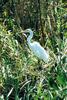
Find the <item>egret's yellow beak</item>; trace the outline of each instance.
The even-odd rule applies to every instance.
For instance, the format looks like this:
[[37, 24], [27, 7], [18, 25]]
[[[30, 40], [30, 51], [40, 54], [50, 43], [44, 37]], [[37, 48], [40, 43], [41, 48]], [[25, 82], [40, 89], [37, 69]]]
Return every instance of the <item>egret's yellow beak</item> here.
[[26, 33], [25, 35], [26, 31], [22, 31], [23, 35], [27, 38], [27, 36]]

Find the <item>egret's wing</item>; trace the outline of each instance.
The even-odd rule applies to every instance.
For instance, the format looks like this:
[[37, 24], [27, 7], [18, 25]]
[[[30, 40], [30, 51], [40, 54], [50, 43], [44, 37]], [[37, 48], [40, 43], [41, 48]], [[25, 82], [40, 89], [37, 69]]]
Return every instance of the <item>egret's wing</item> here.
[[41, 55], [39, 50], [36, 50], [35, 55], [36, 53], [37, 57], [41, 58]]
[[37, 42], [33, 42], [35, 43], [32, 43], [32, 50], [37, 57], [41, 58], [41, 55], [44, 55], [42, 54], [43, 52], [41, 45]]
[[37, 42], [33, 42], [32, 44], [31, 42], [31, 49], [35, 55], [39, 58], [45, 60], [43, 61], [47, 61], [49, 57], [49, 56], [46, 50]]

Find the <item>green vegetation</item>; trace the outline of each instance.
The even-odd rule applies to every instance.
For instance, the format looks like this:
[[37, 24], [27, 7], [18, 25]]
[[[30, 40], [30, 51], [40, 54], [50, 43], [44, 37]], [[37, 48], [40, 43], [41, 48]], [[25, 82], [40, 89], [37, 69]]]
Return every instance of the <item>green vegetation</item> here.
[[[67, 100], [67, 13], [66, 15], [67, 9], [67, 1], [65, 0], [19, 0], [0, 0], [0, 100]], [[27, 28], [31, 28], [34, 32], [34, 35], [33, 40], [36, 41], [40, 42], [41, 45], [49, 51], [50, 59], [50, 60], [47, 64], [37, 58], [30, 50], [27, 44], [27, 40], [23, 35], [22, 30], [27, 29]]]

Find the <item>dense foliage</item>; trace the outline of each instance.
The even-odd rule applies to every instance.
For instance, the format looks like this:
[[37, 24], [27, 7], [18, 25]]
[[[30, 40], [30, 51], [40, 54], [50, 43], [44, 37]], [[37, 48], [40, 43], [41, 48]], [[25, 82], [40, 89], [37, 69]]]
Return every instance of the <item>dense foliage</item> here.
[[[67, 100], [67, 13], [66, 15], [67, 8], [67, 4], [65, 0], [0, 0], [0, 100]], [[47, 65], [46, 63], [45, 63], [37, 58], [30, 50], [27, 44], [27, 38], [24, 37], [22, 31], [22, 29], [27, 29], [25, 28], [30, 28], [34, 31], [34, 35], [33, 39], [35, 42], [35, 40], [41, 43], [41, 45], [49, 51], [50, 59]]]

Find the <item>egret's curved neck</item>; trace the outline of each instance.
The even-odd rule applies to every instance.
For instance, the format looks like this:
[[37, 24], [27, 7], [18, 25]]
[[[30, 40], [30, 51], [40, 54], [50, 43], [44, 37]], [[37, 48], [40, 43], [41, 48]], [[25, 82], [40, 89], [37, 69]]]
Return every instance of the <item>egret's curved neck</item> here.
[[30, 45], [32, 37], [33, 37], [33, 31], [31, 31], [30, 34], [27, 39], [29, 45]]

